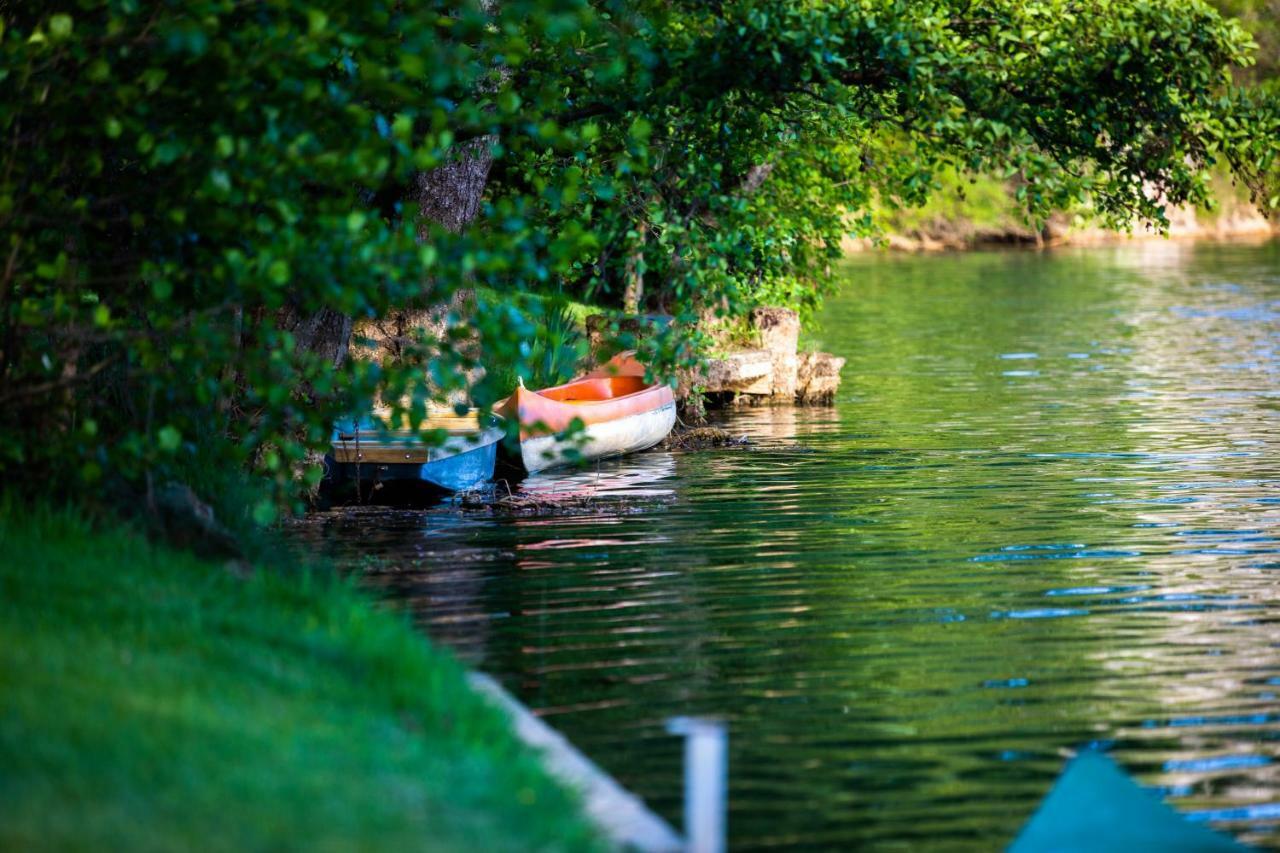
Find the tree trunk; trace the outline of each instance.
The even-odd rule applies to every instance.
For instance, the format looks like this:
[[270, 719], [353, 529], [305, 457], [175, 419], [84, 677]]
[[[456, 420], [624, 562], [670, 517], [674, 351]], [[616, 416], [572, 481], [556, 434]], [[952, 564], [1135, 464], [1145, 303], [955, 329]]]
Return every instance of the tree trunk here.
[[638, 314], [643, 301], [644, 291], [643, 275], [645, 270], [644, 249], [647, 240], [648, 222], [642, 222], [637, 225], [637, 243], [625, 261], [623, 304], [624, 311], [628, 314]]
[[[478, 214], [493, 159], [492, 151], [498, 137], [487, 134], [455, 146], [448, 162], [434, 169], [416, 174], [411, 191], [419, 206], [419, 237], [428, 239], [430, 223], [438, 223], [451, 233], [460, 233]], [[469, 303], [471, 294], [461, 290], [444, 303], [423, 309], [405, 308], [392, 311], [389, 315], [361, 324], [360, 332], [378, 342], [377, 353], [369, 353], [377, 358], [398, 359], [416, 330], [439, 336], [443, 332], [447, 315]], [[347, 356], [352, 330], [352, 318], [343, 317], [341, 322], [327, 310], [299, 324], [315, 331], [308, 338], [306, 348], [335, 355], [335, 366], [340, 366]], [[491, 15], [497, 8], [497, 0], [482, 0], [482, 7]], [[508, 73], [500, 73], [498, 85], [508, 80]]]
[[473, 220], [479, 211], [480, 203], [492, 163], [492, 149], [497, 140], [495, 136], [484, 136], [459, 145], [451, 161], [430, 171], [418, 174], [414, 183], [423, 226], [420, 231], [424, 237], [429, 222], [437, 222], [450, 232], [459, 233]]
[[277, 327], [294, 335], [297, 350], [317, 353], [335, 367], [342, 366], [347, 356], [353, 321], [350, 316], [327, 308], [305, 315], [287, 306], [277, 313], [276, 322]]
[[[460, 145], [451, 161], [437, 168], [417, 175], [412, 190], [420, 209], [420, 234], [425, 240], [432, 222], [438, 223], [451, 232], [459, 233], [477, 216], [492, 161], [492, 147], [496, 140], [491, 136], [484, 136]], [[280, 327], [296, 334], [298, 350], [317, 352], [338, 367], [346, 360], [353, 327], [353, 319], [326, 308], [305, 317], [285, 308], [276, 320]], [[371, 323], [371, 337], [381, 343], [394, 339], [394, 346], [379, 346], [378, 357], [399, 358], [401, 344], [414, 329], [430, 330], [443, 323], [446, 313], [467, 301], [466, 293], [458, 293], [444, 305], [423, 309], [402, 308]], [[396, 329], [396, 334], [388, 334], [387, 329]]]

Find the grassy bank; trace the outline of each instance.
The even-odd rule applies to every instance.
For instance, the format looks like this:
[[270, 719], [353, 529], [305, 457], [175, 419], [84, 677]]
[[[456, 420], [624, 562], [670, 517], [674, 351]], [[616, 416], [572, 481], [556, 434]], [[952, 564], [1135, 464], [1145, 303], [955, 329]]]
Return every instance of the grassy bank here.
[[[907, 208], [893, 207], [881, 202], [874, 209], [875, 218], [881, 225], [891, 247], [910, 250], [972, 248], [984, 245], [1035, 243], [1037, 231], [1022, 213], [1015, 182], [988, 175], [967, 176], [950, 169], [937, 174], [935, 190], [923, 206]], [[1224, 169], [1217, 169], [1211, 174], [1210, 189], [1213, 207], [1181, 207], [1168, 209], [1171, 235], [1223, 238], [1258, 232], [1260, 217], [1245, 188], [1234, 181]], [[1105, 230], [1086, 204], [1060, 211], [1051, 218], [1050, 239], [1091, 243], [1120, 239], [1126, 235]], [[1136, 224], [1133, 232], [1141, 236], [1150, 232]]]
[[1009, 183], [988, 175], [972, 176], [962, 175], [948, 168], [936, 176], [937, 186], [925, 204], [919, 207], [892, 208], [880, 203], [873, 212], [888, 234], [905, 234], [924, 233], [940, 236], [953, 236], [958, 239], [969, 239], [978, 234], [1029, 231]]
[[535, 757], [513, 740], [503, 719], [466, 688], [460, 667], [414, 632], [405, 619], [377, 608], [346, 584], [300, 572], [263, 572], [238, 580], [220, 566], [153, 545], [125, 528], [94, 529], [69, 511], [19, 509], [0, 507], [0, 848], [231, 849], [304, 846], [371, 849], [587, 849], [598, 846], [571, 796], [548, 780]]

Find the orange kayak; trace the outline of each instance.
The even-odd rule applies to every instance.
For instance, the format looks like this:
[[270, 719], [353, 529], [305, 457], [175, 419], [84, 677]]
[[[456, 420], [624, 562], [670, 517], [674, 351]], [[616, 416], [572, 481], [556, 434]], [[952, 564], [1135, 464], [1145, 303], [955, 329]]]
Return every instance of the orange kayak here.
[[[640, 451], [656, 445], [671, 431], [675, 420], [675, 401], [671, 388], [664, 383], [646, 383], [643, 368], [629, 353], [617, 356], [601, 368], [567, 384], [539, 390], [519, 388], [494, 411], [519, 423], [521, 464], [530, 473], [575, 462], [588, 461]], [[570, 428], [576, 418], [581, 421], [584, 430], [574, 438], [562, 439], [557, 436]]]

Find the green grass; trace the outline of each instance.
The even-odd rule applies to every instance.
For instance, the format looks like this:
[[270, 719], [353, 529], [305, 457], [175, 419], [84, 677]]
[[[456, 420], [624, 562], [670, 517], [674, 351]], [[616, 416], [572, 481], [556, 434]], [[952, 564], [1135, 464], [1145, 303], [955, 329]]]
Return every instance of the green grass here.
[[892, 209], [883, 205], [877, 208], [876, 215], [887, 232], [902, 233], [918, 229], [929, 231], [942, 223], [951, 225], [957, 232], [966, 233], [974, 229], [993, 231], [1027, 228], [1007, 182], [985, 175], [972, 176], [959, 174], [952, 170], [945, 170], [938, 175], [939, 188], [934, 190], [926, 204], [922, 207]]
[[[951, 170], [944, 170], [937, 177], [939, 185], [923, 206], [914, 208], [893, 208], [881, 202], [873, 212], [886, 233], [907, 234], [917, 231], [969, 239], [982, 233], [1028, 232], [1029, 226], [1015, 197], [1013, 183], [988, 175], [963, 175]], [[1233, 182], [1229, 171], [1219, 165], [1210, 174], [1210, 191], [1215, 204], [1213, 209], [1199, 208], [1196, 215], [1203, 221], [1212, 222], [1226, 215], [1250, 215], [1255, 211], [1246, 188]], [[1087, 203], [1063, 212], [1079, 217], [1084, 224], [1096, 222]]]
[[132, 531], [112, 525], [95, 529], [70, 510], [18, 509], [0, 500], [0, 849], [256, 849], [306, 846], [319, 849], [592, 849], [600, 846], [571, 795], [548, 780], [535, 756], [514, 741], [503, 718], [466, 688], [461, 667], [415, 632], [403, 616], [378, 608], [348, 584], [304, 571], [260, 572], [239, 580], [218, 565], [151, 544]]

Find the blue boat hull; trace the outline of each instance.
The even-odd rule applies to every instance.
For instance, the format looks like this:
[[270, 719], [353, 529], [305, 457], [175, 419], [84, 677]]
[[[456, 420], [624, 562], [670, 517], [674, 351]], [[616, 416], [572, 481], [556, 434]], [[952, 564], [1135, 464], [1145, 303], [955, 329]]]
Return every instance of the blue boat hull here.
[[1008, 853], [1141, 853], [1146, 850], [1167, 853], [1244, 853], [1248, 849], [1228, 836], [1220, 834], [1199, 823], [1192, 823], [1163, 802], [1156, 793], [1142, 788], [1109, 757], [1099, 752], [1086, 751], [1073, 758], [1040, 806], [1008, 849]]
[[474, 488], [492, 478], [496, 462], [497, 442], [469, 449], [445, 458], [421, 463], [338, 463], [332, 455], [326, 457], [326, 469], [335, 485], [347, 483], [371, 486], [381, 483], [392, 484], [416, 484], [445, 494]]
[[[505, 431], [499, 425], [481, 426], [469, 418], [445, 418], [438, 416], [423, 423], [422, 429], [383, 429], [372, 423], [339, 423], [335, 429], [330, 451], [325, 460], [326, 469], [321, 496], [324, 503], [353, 499], [359, 503], [412, 503], [474, 488], [490, 480], [494, 473], [498, 448]], [[434, 432], [434, 441], [423, 441], [428, 432]]]

